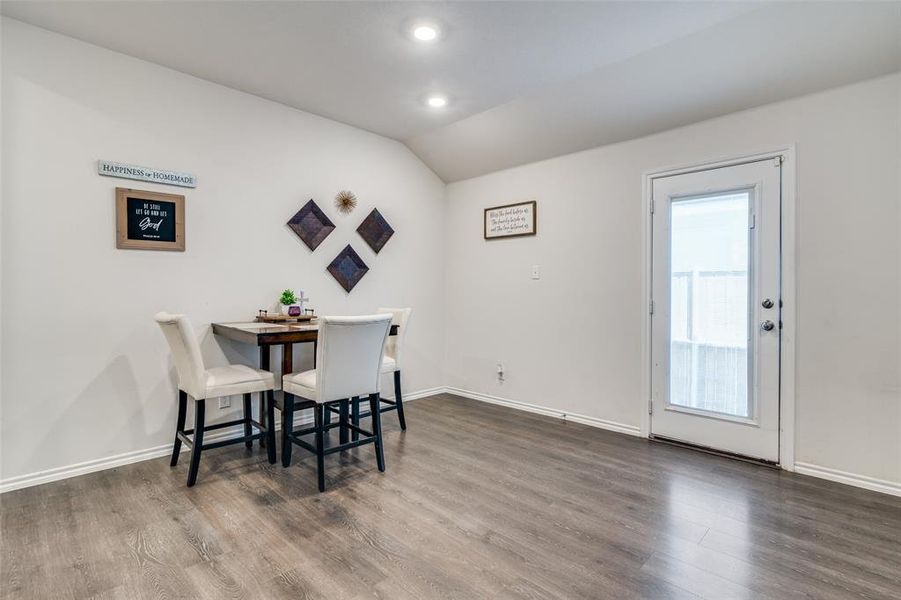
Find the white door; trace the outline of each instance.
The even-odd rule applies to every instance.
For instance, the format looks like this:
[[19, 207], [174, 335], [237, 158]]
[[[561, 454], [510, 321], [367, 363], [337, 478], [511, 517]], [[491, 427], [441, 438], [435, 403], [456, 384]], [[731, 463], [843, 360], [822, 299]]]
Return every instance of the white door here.
[[779, 461], [780, 287], [781, 159], [766, 160], [652, 179], [653, 268], [652, 273], [652, 376], [651, 435], [773, 462]]

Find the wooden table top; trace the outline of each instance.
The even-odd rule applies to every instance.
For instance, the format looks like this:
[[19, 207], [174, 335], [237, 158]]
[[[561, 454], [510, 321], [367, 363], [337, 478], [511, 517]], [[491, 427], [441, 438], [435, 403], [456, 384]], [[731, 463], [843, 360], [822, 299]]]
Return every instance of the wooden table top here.
[[[284, 324], [253, 322], [242, 322], [212, 323], [213, 333], [237, 341], [261, 346], [268, 345], [316, 341], [318, 334], [318, 325], [316, 321], [308, 322], [290, 323]], [[398, 326], [393, 324], [388, 335], [396, 335]]]

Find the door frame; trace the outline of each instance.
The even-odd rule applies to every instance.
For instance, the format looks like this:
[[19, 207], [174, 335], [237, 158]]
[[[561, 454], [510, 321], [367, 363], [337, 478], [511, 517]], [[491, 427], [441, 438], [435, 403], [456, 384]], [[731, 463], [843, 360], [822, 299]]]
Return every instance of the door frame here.
[[640, 401], [640, 435], [649, 439], [651, 426], [650, 411], [652, 366], [651, 346], [652, 324], [651, 310], [653, 229], [651, 207], [654, 180], [663, 177], [732, 166], [755, 161], [782, 158], [781, 213], [781, 287], [783, 303], [780, 358], [779, 415], [779, 467], [789, 471], [795, 471], [796, 395], [797, 297], [796, 279], [797, 265], [797, 202], [796, 149], [793, 143], [774, 150], [738, 155], [723, 159], [705, 161], [644, 171], [642, 178], [642, 201], [641, 226], [642, 248], [642, 297], [644, 302], [641, 314], [642, 393]]

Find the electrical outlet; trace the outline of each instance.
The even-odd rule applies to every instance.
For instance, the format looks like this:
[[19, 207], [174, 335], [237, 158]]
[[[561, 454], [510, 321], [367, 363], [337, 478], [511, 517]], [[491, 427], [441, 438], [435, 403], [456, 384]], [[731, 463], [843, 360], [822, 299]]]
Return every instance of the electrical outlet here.
[[497, 369], [497, 377], [498, 381], [502, 383], [504, 381], [505, 375], [505, 371], [503, 363], [498, 362], [496, 367]]
[[222, 409], [229, 408], [231, 404], [230, 402], [230, 398], [228, 397], [222, 397], [224, 398], [219, 398], [219, 405], [218, 403], [219, 409]]
[[531, 274], [531, 278], [534, 280], [539, 280], [540, 278], [540, 265], [533, 265], [532, 267]]

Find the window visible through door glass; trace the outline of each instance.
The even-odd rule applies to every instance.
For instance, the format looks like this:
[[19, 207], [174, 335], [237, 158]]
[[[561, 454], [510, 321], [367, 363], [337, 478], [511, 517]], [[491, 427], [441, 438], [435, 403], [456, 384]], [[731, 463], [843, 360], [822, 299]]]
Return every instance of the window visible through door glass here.
[[672, 200], [671, 209], [671, 273], [670, 404], [739, 417], [750, 417], [751, 409], [748, 380], [749, 300], [749, 192], [731, 192], [726, 194]]

